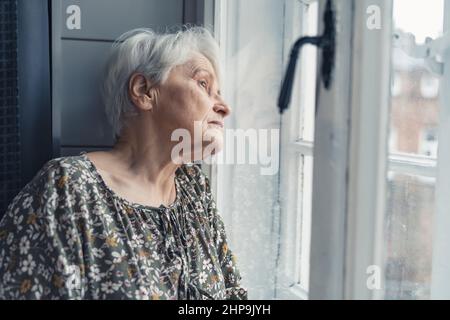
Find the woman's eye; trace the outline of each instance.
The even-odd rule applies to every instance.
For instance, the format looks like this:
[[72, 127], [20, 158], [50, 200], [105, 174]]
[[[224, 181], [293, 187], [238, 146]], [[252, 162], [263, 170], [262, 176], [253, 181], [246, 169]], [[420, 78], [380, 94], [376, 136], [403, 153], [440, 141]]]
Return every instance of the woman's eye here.
[[200, 85], [205, 88], [207, 88], [207, 82], [203, 80], [201, 82], [200, 80]]

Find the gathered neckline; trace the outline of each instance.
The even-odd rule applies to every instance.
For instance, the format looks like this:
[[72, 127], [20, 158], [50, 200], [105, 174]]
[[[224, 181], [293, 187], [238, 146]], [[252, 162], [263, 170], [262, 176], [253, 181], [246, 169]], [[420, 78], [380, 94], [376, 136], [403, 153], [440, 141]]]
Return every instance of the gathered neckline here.
[[109, 193], [115, 198], [123, 203], [129, 207], [147, 210], [155, 210], [159, 211], [168, 209], [172, 209], [178, 206], [180, 202], [180, 196], [181, 192], [178, 177], [181, 169], [179, 168], [177, 169], [174, 180], [175, 184], [176, 194], [175, 200], [171, 204], [167, 206], [162, 204], [158, 207], [146, 205], [138, 203], [128, 200], [123, 197], [119, 195], [107, 185], [103, 178], [98, 171], [95, 165], [91, 160], [86, 154], [86, 151], [82, 151], [78, 154], [88, 163], [90, 171], [102, 186]]

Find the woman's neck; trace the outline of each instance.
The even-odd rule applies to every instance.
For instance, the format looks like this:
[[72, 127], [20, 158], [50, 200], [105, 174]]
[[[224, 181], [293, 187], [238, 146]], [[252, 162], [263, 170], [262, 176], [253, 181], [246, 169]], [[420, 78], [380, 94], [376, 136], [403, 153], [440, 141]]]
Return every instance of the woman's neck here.
[[176, 191], [174, 181], [176, 171], [180, 165], [174, 163], [171, 158], [171, 150], [172, 146], [170, 142], [166, 142], [157, 132], [153, 132], [140, 136], [135, 133], [139, 130], [127, 130], [119, 139], [111, 151], [109, 151], [115, 165], [116, 172], [131, 180], [133, 184], [138, 184], [151, 193], [156, 199], [161, 198], [161, 202], [166, 203], [171, 203], [175, 197]]

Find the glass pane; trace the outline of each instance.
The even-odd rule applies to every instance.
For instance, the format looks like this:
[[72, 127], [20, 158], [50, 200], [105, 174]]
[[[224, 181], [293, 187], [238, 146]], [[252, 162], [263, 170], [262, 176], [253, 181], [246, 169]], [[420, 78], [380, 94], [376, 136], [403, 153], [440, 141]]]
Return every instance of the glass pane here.
[[430, 289], [432, 258], [432, 226], [433, 222], [435, 179], [418, 176], [399, 174], [390, 172], [388, 182], [387, 210], [385, 217], [385, 287], [385, 299], [429, 299]]
[[[302, 48], [297, 62], [296, 73], [294, 79], [290, 108], [294, 109], [288, 121], [293, 122], [292, 127], [292, 141], [299, 140], [314, 141], [314, 132], [316, 91], [317, 57], [318, 51], [316, 46], [307, 45]], [[285, 49], [284, 55], [286, 59], [289, 57], [292, 46], [298, 39], [304, 36], [312, 36], [318, 34], [318, 2], [306, 3], [308, 2], [296, 2], [294, 7], [290, 2], [286, 9], [293, 12], [286, 13]]]
[[[390, 152], [400, 153], [419, 154], [436, 158], [438, 142], [437, 136], [439, 101], [439, 77], [427, 70], [423, 59], [416, 59], [409, 56], [400, 48], [393, 48], [391, 86], [391, 132], [389, 142]], [[394, 29], [413, 34], [416, 39], [416, 43], [420, 44], [425, 42], [426, 37], [436, 38], [442, 34], [443, 30], [444, 0], [438, 0], [429, 1], [423, 0], [395, 0], [393, 13]]]
[[[275, 147], [279, 141], [276, 135], [280, 127], [279, 115], [276, 104], [284, 68], [283, 55], [285, 22], [284, 1], [272, 0], [229, 0], [215, 2], [221, 10], [220, 29], [220, 37], [223, 65], [223, 88], [225, 100], [232, 108], [231, 115], [226, 118], [225, 150], [230, 149], [235, 150], [234, 155], [224, 154], [224, 164], [219, 164], [218, 207], [224, 218], [225, 224], [229, 225], [228, 234], [230, 246], [234, 246], [234, 252], [239, 260], [239, 265], [243, 280], [248, 290], [250, 299], [273, 299], [276, 270], [277, 246], [279, 237], [274, 233], [274, 209], [277, 204], [279, 181], [278, 174], [264, 175], [262, 169], [279, 168], [275, 161], [280, 158]], [[239, 141], [245, 141], [245, 148], [239, 148], [237, 136], [248, 136]], [[228, 162], [226, 156], [234, 160]], [[266, 140], [266, 147], [261, 143]]]
[[[316, 98], [316, 79], [317, 57], [317, 47], [313, 46], [306, 46], [302, 49], [301, 56], [300, 68], [299, 72], [301, 73], [300, 78], [301, 85], [298, 91], [300, 98], [301, 113], [299, 138], [308, 141], [314, 141], [314, 135], [315, 112]], [[306, 11], [304, 15], [303, 25], [304, 35], [318, 35], [318, 2], [315, 2], [305, 7]]]
[[[430, 294], [432, 259], [432, 236], [435, 184], [435, 179], [428, 177], [429, 173], [424, 165], [423, 156], [437, 159], [438, 142], [440, 77], [429, 70], [424, 59], [412, 58], [413, 52], [407, 48], [398, 47], [395, 41], [392, 50], [391, 85], [391, 103], [389, 149], [390, 155], [400, 153], [408, 164], [399, 164], [391, 168], [386, 181], [388, 181], [384, 230], [385, 241], [383, 254], [385, 259], [384, 271], [385, 285], [383, 286], [385, 299], [428, 299]], [[414, 35], [416, 44], [424, 44], [427, 37], [435, 39], [442, 35], [444, 24], [444, 0], [393, 0], [393, 16], [394, 30]]]

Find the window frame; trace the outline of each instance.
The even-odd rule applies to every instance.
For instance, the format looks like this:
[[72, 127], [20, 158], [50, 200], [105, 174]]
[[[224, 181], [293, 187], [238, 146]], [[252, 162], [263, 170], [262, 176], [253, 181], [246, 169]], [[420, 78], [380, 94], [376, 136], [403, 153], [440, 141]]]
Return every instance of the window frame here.
[[[450, 141], [448, 134], [450, 131], [450, 124], [447, 120], [450, 116], [450, 93], [446, 90], [440, 90], [440, 107], [438, 135], [438, 155], [437, 176], [435, 196], [435, 204], [433, 242], [432, 269], [431, 284], [431, 299], [450, 299], [450, 289], [448, 285], [450, 282], [450, 275], [447, 270], [450, 266], [450, 235], [448, 231], [450, 227], [450, 216], [448, 213], [448, 196], [450, 193], [450, 166], [448, 164], [450, 160]], [[444, 31], [450, 34], [450, 5], [449, 1], [444, 1], [445, 8], [444, 25]], [[441, 88], [446, 88], [450, 87], [450, 68], [444, 68], [444, 73], [440, 81]], [[450, 65], [450, 49], [447, 47], [445, 63]]]
[[[302, 105], [294, 102], [281, 118], [281, 145], [279, 209], [280, 213], [280, 242], [275, 299], [381, 299], [383, 290], [367, 290], [367, 266], [378, 265], [382, 269], [382, 225], [385, 212], [385, 193], [388, 171], [436, 178], [446, 171], [437, 166], [437, 158], [397, 153], [388, 155], [389, 86], [381, 85], [390, 82], [390, 63], [392, 0], [352, 0], [343, 2], [333, 2], [340, 22], [336, 52], [335, 78], [331, 90], [327, 91], [320, 85], [320, 77], [316, 78], [317, 92], [315, 142], [298, 139], [300, 117]], [[300, 251], [301, 244], [298, 226], [302, 218], [294, 207], [298, 206], [298, 156], [313, 156], [314, 161], [311, 242], [309, 292], [297, 282], [298, 259], [290, 253]], [[214, 1], [214, 5], [208, 9], [214, 14], [214, 32], [219, 43], [224, 39], [225, 21], [221, 21], [220, 16], [227, 13], [224, 1]], [[450, 227], [450, 219], [444, 216], [445, 190], [450, 191], [450, 181], [440, 178], [437, 183], [437, 193], [441, 195], [440, 225], [435, 222], [437, 233], [444, 237], [442, 226]], [[389, 23], [379, 31], [368, 30], [366, 26], [367, 9], [368, 5], [378, 5], [382, 10], [382, 22]], [[284, 58], [285, 63], [293, 40], [292, 32], [288, 30], [296, 16], [292, 8], [297, 2], [284, 0], [285, 12], [292, 14], [286, 16]], [[220, 189], [221, 173], [214, 164], [209, 170], [213, 189], [218, 202], [222, 201]], [[433, 244], [434, 256], [439, 254], [449, 266], [450, 260], [448, 246], [449, 240], [436, 249]], [[450, 131], [450, 125], [439, 127], [439, 144], [443, 144], [443, 133]], [[440, 290], [434, 277], [439, 268], [433, 260], [433, 290]], [[450, 161], [450, 151], [439, 147], [439, 160], [447, 154]], [[325, 2], [319, 1], [319, 29], [323, 27], [320, 20]], [[299, 239], [290, 246], [285, 246], [292, 238]], [[322, 194], [328, 194], [328, 201], [323, 201]], [[320, 50], [316, 68], [320, 67]], [[450, 115], [450, 111], [444, 110], [443, 116]], [[300, 2], [305, 5], [317, 0]], [[447, 31], [450, 18], [447, 11]], [[358, 126], [362, 123], [370, 123], [370, 126]], [[368, 73], [364, 66], [372, 66]], [[330, 163], [329, 158], [334, 158], [335, 163]], [[447, 281], [450, 276], [441, 275]]]
[[[384, 237], [383, 226], [386, 207], [386, 198], [388, 159], [388, 139], [390, 111], [391, 47], [392, 21], [392, 1], [387, 0], [371, 1], [354, 1], [354, 13], [352, 59], [351, 107], [349, 141], [348, 188], [347, 205], [345, 253], [343, 290], [342, 294], [344, 299], [382, 299], [383, 288], [369, 289], [367, 283], [372, 265], [377, 269], [373, 275], [383, 279], [383, 253]], [[380, 29], [370, 30], [367, 26], [368, 13], [367, 8], [374, 5], [380, 7], [380, 17], [382, 24]]]
[[[450, 290], [446, 285], [450, 280], [450, 275], [446, 271], [450, 265], [450, 236], [447, 231], [450, 226], [450, 219], [446, 205], [450, 187], [450, 167], [437, 165], [450, 162], [450, 143], [445, 136], [450, 130], [450, 124], [440, 120], [438, 158], [429, 157], [412, 154], [388, 153], [387, 139], [390, 98], [387, 85], [383, 87], [383, 83], [389, 83], [391, 67], [392, 2], [387, 0], [367, 1], [368, 0], [353, 1], [353, 9], [340, 2], [335, 2], [342, 28], [336, 52], [336, 64], [340, 64], [345, 54], [352, 57], [352, 63], [349, 92], [351, 111], [347, 109], [345, 96], [340, 99], [330, 99], [343, 79], [349, 79], [349, 66], [336, 67], [335, 82], [330, 92], [319, 91], [319, 111], [316, 122], [312, 235], [311, 245], [311, 299], [383, 299], [383, 282], [380, 290], [371, 290], [366, 286], [369, 275], [367, 266], [379, 266], [381, 279], [383, 279], [383, 220], [385, 212], [387, 171], [437, 178], [436, 189], [436, 208], [434, 225], [432, 291], [432, 297], [450, 299]], [[366, 28], [366, 10], [369, 5], [378, 5], [381, 9], [381, 20], [385, 24], [379, 32]], [[440, 119], [449, 119], [450, 109], [442, 106], [450, 106], [450, 95], [441, 90], [441, 110]], [[331, 108], [347, 116], [348, 123], [342, 118], [319, 112], [324, 108]], [[345, 48], [343, 38], [350, 27], [353, 31], [353, 46]], [[348, 163], [342, 151], [334, 150], [330, 138], [341, 143], [340, 147], [348, 151]], [[450, 71], [441, 80], [441, 87], [450, 86]], [[446, 30], [450, 30], [450, 12], [446, 9]], [[335, 171], [325, 161], [334, 158]], [[330, 194], [330, 201], [325, 201], [319, 194]], [[337, 169], [346, 172], [346, 177], [339, 176]], [[352, 17], [345, 17], [346, 12], [352, 12]], [[445, 3], [447, 9], [450, 3]]]
[[[349, 134], [350, 104], [351, 100], [350, 93], [352, 57], [352, 35], [354, 0], [351, 1], [333, 1], [333, 9], [340, 24], [336, 35], [335, 60], [332, 83], [328, 90], [323, 87], [322, 83], [318, 84], [315, 124], [315, 138], [313, 180], [313, 195], [311, 231], [310, 276], [310, 284], [309, 299], [342, 299], [344, 290], [345, 260], [345, 246], [347, 199], [347, 174]], [[325, 1], [319, 1], [319, 15], [324, 12]], [[323, 23], [319, 18], [319, 30], [323, 30]], [[321, 62], [321, 52], [319, 52], [318, 67]]]
[[[301, 189], [299, 181], [303, 168], [298, 167], [304, 156], [313, 158], [314, 148], [314, 142], [303, 139], [300, 134], [307, 105], [300, 92], [306, 90], [306, 82], [312, 77], [304, 72], [306, 64], [311, 62], [300, 54], [298, 62], [290, 107], [281, 117], [280, 166], [280, 193], [279, 197], [280, 209], [280, 240], [279, 255], [277, 263], [276, 299], [299, 299], [304, 300], [308, 299], [307, 279], [300, 271], [305, 264], [301, 259], [303, 250], [305, 249], [304, 234], [308, 234], [304, 228], [310, 228], [306, 222], [302, 211], [304, 198], [299, 196]], [[286, 67], [292, 45], [299, 36], [309, 34], [307, 27], [308, 23], [309, 5], [317, 0], [296, 2], [285, 0], [284, 5], [285, 10], [284, 31], [283, 65]], [[302, 21], [297, 26], [296, 21]], [[299, 34], [294, 34], [297, 29]], [[314, 78], [317, 73], [316, 67]], [[310, 264], [308, 259], [306, 265]]]

